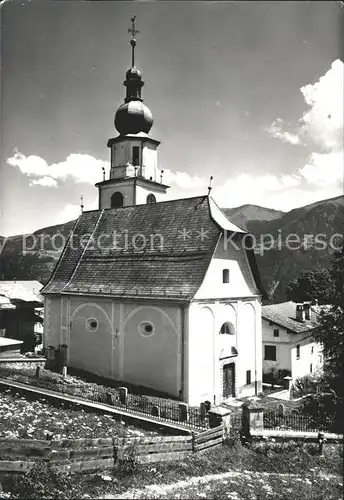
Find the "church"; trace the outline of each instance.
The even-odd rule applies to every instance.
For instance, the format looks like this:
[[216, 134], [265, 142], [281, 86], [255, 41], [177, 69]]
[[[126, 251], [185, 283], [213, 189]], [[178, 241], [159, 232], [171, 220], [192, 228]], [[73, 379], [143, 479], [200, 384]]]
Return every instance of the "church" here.
[[136, 28], [132, 18], [131, 39], [132, 63], [125, 80], [126, 96], [115, 115], [115, 126], [119, 134], [108, 141], [111, 161], [110, 176], [98, 182], [99, 210], [83, 211], [76, 222], [48, 283], [41, 292], [44, 296], [44, 345], [46, 349], [64, 347], [66, 366], [87, 371], [109, 379], [152, 389], [195, 405], [203, 401], [219, 404], [229, 398], [259, 394], [262, 389], [262, 346], [261, 299], [265, 296], [252, 248], [247, 249], [250, 236], [230, 221], [207, 192], [191, 198], [164, 200], [169, 187], [163, 183], [163, 172], [158, 169], [158, 141], [149, 135], [153, 120], [152, 113], [143, 102], [142, 93], [143, 82], [141, 72], [135, 66]]

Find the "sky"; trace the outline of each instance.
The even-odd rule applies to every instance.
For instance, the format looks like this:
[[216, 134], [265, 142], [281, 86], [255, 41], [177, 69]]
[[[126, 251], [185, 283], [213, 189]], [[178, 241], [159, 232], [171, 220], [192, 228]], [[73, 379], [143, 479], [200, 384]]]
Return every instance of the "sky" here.
[[161, 142], [158, 152], [159, 167], [164, 170], [164, 182], [169, 184], [168, 198], [173, 199], [206, 194], [210, 176], [214, 176], [212, 195], [220, 207], [233, 207], [249, 203], [285, 211], [317, 201], [343, 194], [343, 61], [341, 23], [344, 27], [344, 9], [339, 2], [265, 2], [127, 1], [7, 1], [1, 5], [1, 105], [0, 234], [6, 236], [30, 232], [43, 227], [72, 220], [80, 213], [80, 195], [84, 197], [85, 210], [97, 209], [97, 190], [93, 184], [102, 179], [102, 165], [109, 171], [110, 152], [106, 145], [109, 138], [118, 136], [113, 121], [116, 110], [124, 99], [123, 81], [131, 60], [128, 29], [132, 15], [137, 17], [136, 65], [143, 73], [144, 86], [141, 94], [155, 119], [150, 135]]

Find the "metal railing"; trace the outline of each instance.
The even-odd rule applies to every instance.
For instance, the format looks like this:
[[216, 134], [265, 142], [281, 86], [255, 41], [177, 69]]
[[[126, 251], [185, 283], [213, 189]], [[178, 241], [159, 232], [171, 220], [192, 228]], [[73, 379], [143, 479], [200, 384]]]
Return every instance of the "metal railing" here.
[[201, 412], [200, 408], [187, 406], [181, 409], [180, 406], [181, 401], [169, 400], [157, 397], [127, 393], [125, 398], [121, 397], [119, 388], [98, 386], [88, 383], [82, 383], [78, 385], [61, 382], [58, 378], [58, 376], [54, 378], [54, 372], [49, 379], [45, 374], [41, 376], [37, 376], [28, 369], [19, 370], [14, 368], [2, 367], [0, 364], [0, 377], [9, 379], [13, 381], [62, 394], [76, 397], [91, 402], [95, 402], [104, 404], [133, 413], [148, 415], [156, 420], [174, 422], [187, 428], [192, 428], [207, 429], [209, 426], [208, 412]]

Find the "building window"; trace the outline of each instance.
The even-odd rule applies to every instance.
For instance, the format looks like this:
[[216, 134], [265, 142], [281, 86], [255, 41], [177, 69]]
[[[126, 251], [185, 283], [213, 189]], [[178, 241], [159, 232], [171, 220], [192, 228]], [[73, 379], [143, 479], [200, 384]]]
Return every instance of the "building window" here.
[[156, 198], [154, 194], [149, 194], [146, 199], [147, 204], [152, 204], [156, 203]]
[[323, 361], [323, 356], [324, 355], [320, 354], [318, 356], [318, 362], [320, 365]]
[[315, 353], [314, 352], [314, 346], [312, 346], [311, 349], [311, 354]]
[[152, 336], [154, 334], [155, 330], [154, 326], [151, 322], [147, 321], [142, 321], [138, 326], [139, 333], [143, 336], [146, 337]]
[[140, 150], [139, 146], [133, 146], [132, 151], [132, 164], [136, 166], [139, 165], [140, 161], [139, 163]]
[[276, 361], [276, 346], [271, 346], [267, 345], [265, 346], [264, 359], [267, 360], [272, 361]]
[[99, 325], [98, 322], [95, 318], [90, 318], [86, 320], [86, 327], [89, 331], [93, 331], [92, 332], [97, 330]]
[[297, 345], [296, 348], [296, 359], [300, 359], [300, 345]]
[[246, 373], [246, 385], [250, 385], [251, 383], [251, 370], [247, 370]]
[[121, 192], [117, 191], [111, 197], [111, 208], [116, 208], [123, 207], [124, 199], [124, 198]]
[[274, 337], [279, 337], [279, 329], [274, 329], [273, 334]]
[[313, 366], [311, 362], [310, 367], [310, 373], [314, 372], [313, 371]]
[[220, 330], [220, 334], [234, 334], [234, 330], [233, 325], [230, 324], [232, 323], [227, 322], [222, 325]]
[[223, 269], [222, 276], [223, 283], [229, 283], [229, 269]]

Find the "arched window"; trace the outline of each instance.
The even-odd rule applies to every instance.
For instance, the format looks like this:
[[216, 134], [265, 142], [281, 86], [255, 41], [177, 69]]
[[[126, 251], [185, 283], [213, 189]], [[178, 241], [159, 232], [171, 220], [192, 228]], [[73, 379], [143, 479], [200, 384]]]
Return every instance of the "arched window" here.
[[149, 194], [146, 199], [147, 204], [151, 204], [156, 203], [156, 196], [155, 198], [154, 194]]
[[124, 198], [121, 192], [117, 191], [119, 192], [115, 192], [111, 197], [111, 208], [114, 208], [123, 207], [124, 199]]
[[232, 324], [228, 322], [224, 322], [222, 326], [221, 325], [220, 334], [227, 334], [231, 335], [235, 333], [234, 330], [234, 328]]
[[229, 269], [223, 269], [223, 283], [229, 283]]

